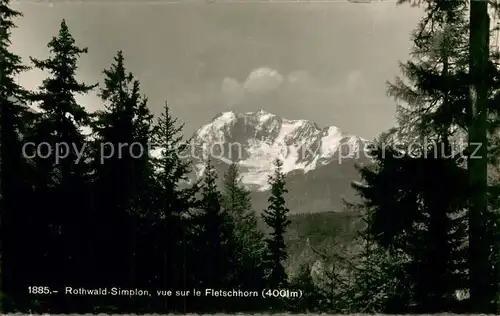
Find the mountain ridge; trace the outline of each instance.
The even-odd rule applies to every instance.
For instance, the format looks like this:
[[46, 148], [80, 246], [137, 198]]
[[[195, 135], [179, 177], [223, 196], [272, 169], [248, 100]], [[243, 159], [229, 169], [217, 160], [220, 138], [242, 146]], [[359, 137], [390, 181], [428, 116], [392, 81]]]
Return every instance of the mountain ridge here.
[[196, 148], [194, 157], [198, 167], [198, 176], [203, 175], [203, 161], [210, 157], [226, 163], [237, 162], [242, 172], [242, 183], [255, 190], [264, 191], [268, 189], [267, 179], [274, 169], [273, 164], [274, 160], [278, 158], [283, 161], [283, 170], [285, 174], [297, 171], [308, 172], [336, 161], [354, 158], [354, 156], [364, 156], [366, 145], [370, 143], [363, 138], [343, 133], [338, 127], [332, 126], [321, 128], [313, 121], [305, 120], [292, 120], [281, 117], [261, 109], [255, 112], [237, 113], [233, 111], [221, 112], [208, 123], [198, 129], [192, 137]]
[[224, 174], [231, 163], [235, 161], [239, 166], [242, 183], [252, 192], [252, 199], [257, 212], [266, 207], [269, 194], [268, 178], [274, 171], [273, 161], [277, 158], [283, 161], [283, 170], [287, 177], [288, 197], [288, 206], [292, 214], [337, 211], [344, 211], [344, 199], [355, 200], [356, 194], [350, 183], [360, 180], [355, 165], [364, 165], [371, 162], [366, 153], [366, 149], [370, 142], [360, 137], [343, 133], [338, 127], [332, 126], [321, 128], [313, 121], [287, 119], [261, 109], [254, 112], [239, 113], [232, 111], [220, 112], [208, 123], [200, 127], [192, 137], [191, 159], [194, 167], [192, 178], [200, 179], [203, 175], [206, 162], [210, 156], [213, 165], [220, 175]]

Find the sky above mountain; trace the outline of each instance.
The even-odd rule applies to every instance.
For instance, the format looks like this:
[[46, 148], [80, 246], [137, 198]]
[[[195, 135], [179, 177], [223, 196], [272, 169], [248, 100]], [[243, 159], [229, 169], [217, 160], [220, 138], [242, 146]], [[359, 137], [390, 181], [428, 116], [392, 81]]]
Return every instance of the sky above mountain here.
[[[13, 34], [13, 49], [27, 60], [28, 56], [47, 57], [46, 43], [57, 33], [61, 18], [66, 19], [72, 33], [80, 45], [89, 47], [89, 53], [80, 60], [80, 78], [91, 84], [102, 80], [101, 71], [109, 65], [117, 50], [123, 49], [127, 66], [141, 82], [143, 92], [148, 96], [150, 108], [157, 114], [167, 99], [174, 114], [186, 123], [186, 132], [190, 133], [212, 119], [219, 112], [232, 110], [238, 112], [254, 111], [261, 108], [287, 118], [313, 120], [321, 126], [336, 125], [344, 131], [366, 138], [372, 138], [393, 124], [395, 103], [386, 96], [385, 82], [398, 74], [398, 62], [408, 58], [410, 45], [409, 38], [421, 15], [421, 11], [408, 5], [398, 6], [392, 1], [358, 4], [336, 1], [329, 3], [283, 3], [279, 4], [249, 3], [201, 3], [167, 4], [163, 2], [106, 0], [56, 1], [12, 1], [15, 8], [23, 12], [24, 17], [17, 21], [18, 27]], [[32, 71], [21, 76], [20, 82], [30, 88], [35, 88], [43, 78], [43, 73]], [[98, 98], [94, 95], [80, 99], [90, 110], [101, 108]]]

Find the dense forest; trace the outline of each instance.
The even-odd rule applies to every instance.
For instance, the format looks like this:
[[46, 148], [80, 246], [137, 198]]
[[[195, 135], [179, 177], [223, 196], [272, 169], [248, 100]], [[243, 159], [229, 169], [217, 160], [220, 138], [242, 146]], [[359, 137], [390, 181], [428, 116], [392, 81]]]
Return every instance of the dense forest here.
[[[79, 82], [76, 78], [78, 59], [88, 50], [77, 45], [64, 19], [57, 34], [48, 44], [50, 58], [24, 61], [10, 49], [11, 32], [21, 14], [12, 9], [8, 0], [0, 0], [0, 48], [1, 300], [1, 312], [46, 313], [274, 312], [455, 313], [492, 313], [500, 311], [500, 178], [499, 167], [500, 79], [498, 48], [492, 46], [489, 13], [498, 11], [494, 2], [427, 0], [419, 2], [426, 13], [412, 35], [413, 49], [409, 61], [401, 64], [402, 77], [388, 83], [388, 92], [398, 102], [397, 125], [374, 141], [370, 151], [374, 164], [358, 168], [363, 180], [353, 185], [362, 202], [346, 201], [346, 209], [357, 213], [364, 222], [347, 249], [332, 251], [311, 249], [321, 260], [321, 267], [306, 262], [292, 273], [284, 266], [289, 256], [285, 236], [291, 225], [287, 207], [287, 180], [280, 160], [275, 161], [275, 172], [269, 179], [271, 193], [266, 210], [254, 210], [249, 192], [240, 181], [238, 165], [233, 163], [226, 174], [219, 175], [208, 158], [203, 178], [196, 182], [188, 177], [192, 165], [180, 156], [189, 144], [183, 137], [183, 128], [165, 102], [163, 114], [154, 118], [136, 77], [127, 70], [123, 52], [119, 51], [103, 72], [103, 84]], [[47, 77], [36, 91], [28, 91], [16, 83], [17, 74], [34, 68], [47, 72]], [[102, 101], [102, 110], [90, 113], [74, 97], [97, 90]], [[144, 149], [160, 151], [160, 155], [150, 155]], [[82, 132], [89, 127], [91, 135]]]

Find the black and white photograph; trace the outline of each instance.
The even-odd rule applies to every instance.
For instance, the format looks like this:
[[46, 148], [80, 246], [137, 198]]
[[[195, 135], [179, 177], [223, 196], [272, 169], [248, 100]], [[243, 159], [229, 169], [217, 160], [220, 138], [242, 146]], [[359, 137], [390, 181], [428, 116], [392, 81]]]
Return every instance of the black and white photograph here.
[[45, 314], [291, 313], [362, 314], [500, 314], [500, 0], [0, 0], [0, 313]]

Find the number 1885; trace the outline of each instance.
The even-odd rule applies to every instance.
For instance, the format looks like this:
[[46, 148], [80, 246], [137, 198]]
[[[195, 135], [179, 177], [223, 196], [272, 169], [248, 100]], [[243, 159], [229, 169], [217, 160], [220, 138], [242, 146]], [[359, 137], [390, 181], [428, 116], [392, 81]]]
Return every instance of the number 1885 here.
[[37, 294], [39, 295], [50, 294], [51, 292], [49, 288], [50, 287], [44, 286], [29, 286], [28, 289], [29, 294]]

